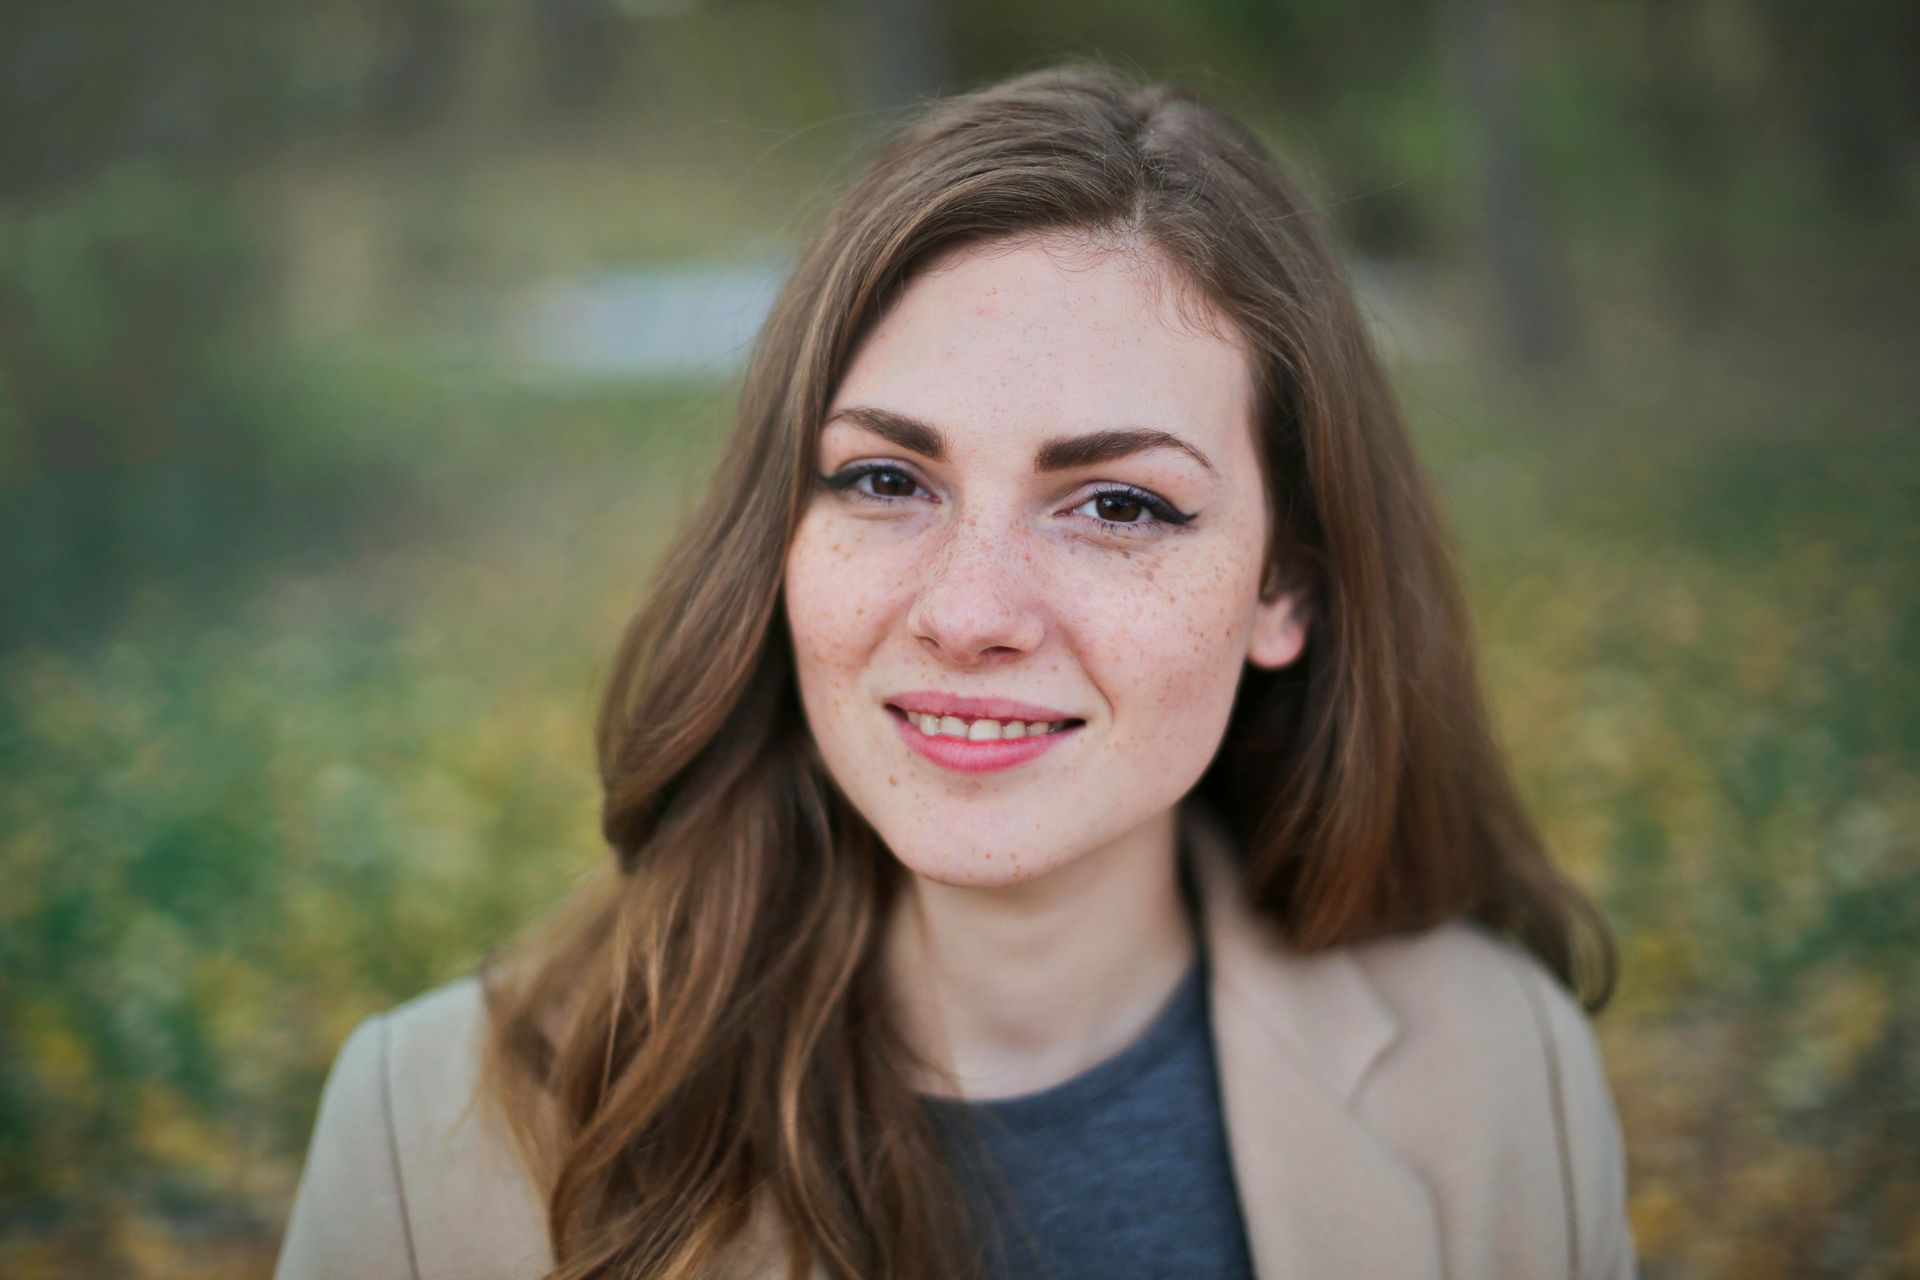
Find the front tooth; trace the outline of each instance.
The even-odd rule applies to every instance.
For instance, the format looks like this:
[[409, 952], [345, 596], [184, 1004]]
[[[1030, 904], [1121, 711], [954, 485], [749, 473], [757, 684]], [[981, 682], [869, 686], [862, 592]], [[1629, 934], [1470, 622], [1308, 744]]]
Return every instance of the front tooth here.
[[1022, 721], [1016, 720], [1005, 723], [1002, 734], [1003, 738], [1020, 738], [1027, 735], [1027, 725]]
[[976, 741], [991, 740], [999, 740], [1002, 736], [1002, 727], [998, 722], [988, 719], [978, 719], [973, 722], [967, 732], [968, 739]]
[[967, 724], [956, 716], [944, 716], [939, 721], [939, 732], [945, 735], [965, 738], [967, 735]]

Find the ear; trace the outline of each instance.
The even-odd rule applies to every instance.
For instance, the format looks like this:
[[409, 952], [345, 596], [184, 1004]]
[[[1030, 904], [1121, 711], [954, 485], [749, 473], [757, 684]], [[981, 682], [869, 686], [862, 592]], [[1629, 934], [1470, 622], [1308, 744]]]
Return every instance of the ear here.
[[1304, 598], [1297, 593], [1288, 592], [1269, 599], [1263, 598], [1256, 607], [1248, 649], [1248, 659], [1256, 666], [1269, 669], [1283, 668], [1297, 660], [1304, 648], [1307, 636], [1309, 620]]

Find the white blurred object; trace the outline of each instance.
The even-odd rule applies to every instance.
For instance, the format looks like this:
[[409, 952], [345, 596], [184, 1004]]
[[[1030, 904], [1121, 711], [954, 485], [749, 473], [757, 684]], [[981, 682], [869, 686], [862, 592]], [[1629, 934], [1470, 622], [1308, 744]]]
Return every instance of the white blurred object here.
[[583, 377], [641, 381], [670, 376], [727, 376], [739, 371], [791, 265], [787, 257], [770, 255], [737, 263], [659, 264], [612, 272], [584, 281], [553, 286], [538, 294], [517, 328], [515, 346], [520, 360], [544, 372]]

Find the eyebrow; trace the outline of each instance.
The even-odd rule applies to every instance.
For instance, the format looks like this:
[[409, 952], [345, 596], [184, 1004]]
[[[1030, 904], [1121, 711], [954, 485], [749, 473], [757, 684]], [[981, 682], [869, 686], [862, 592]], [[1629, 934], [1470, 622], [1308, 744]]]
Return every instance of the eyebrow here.
[[[1174, 449], [1190, 456], [1211, 474], [1218, 471], [1201, 450], [1173, 433], [1154, 428], [1122, 427], [1044, 440], [1035, 453], [1035, 472], [1046, 473], [1100, 464], [1152, 449]], [[838, 410], [827, 418], [828, 425], [841, 418], [881, 436], [898, 447], [935, 461], [944, 460], [947, 450], [946, 436], [936, 426], [898, 411], [866, 406], [850, 406]]]

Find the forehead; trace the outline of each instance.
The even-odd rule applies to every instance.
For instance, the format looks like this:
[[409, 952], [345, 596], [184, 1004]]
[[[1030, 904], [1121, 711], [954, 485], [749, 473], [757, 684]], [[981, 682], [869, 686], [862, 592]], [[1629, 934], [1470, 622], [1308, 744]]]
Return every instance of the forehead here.
[[876, 405], [941, 423], [961, 450], [967, 442], [1030, 438], [1122, 426], [1142, 426], [1172, 431], [1218, 458], [1231, 456], [1235, 441], [1246, 441], [1253, 410], [1253, 375], [1234, 326], [1151, 247], [1123, 249], [1057, 236], [963, 246], [940, 255], [917, 275], [861, 344], [840, 382], [831, 406]]

